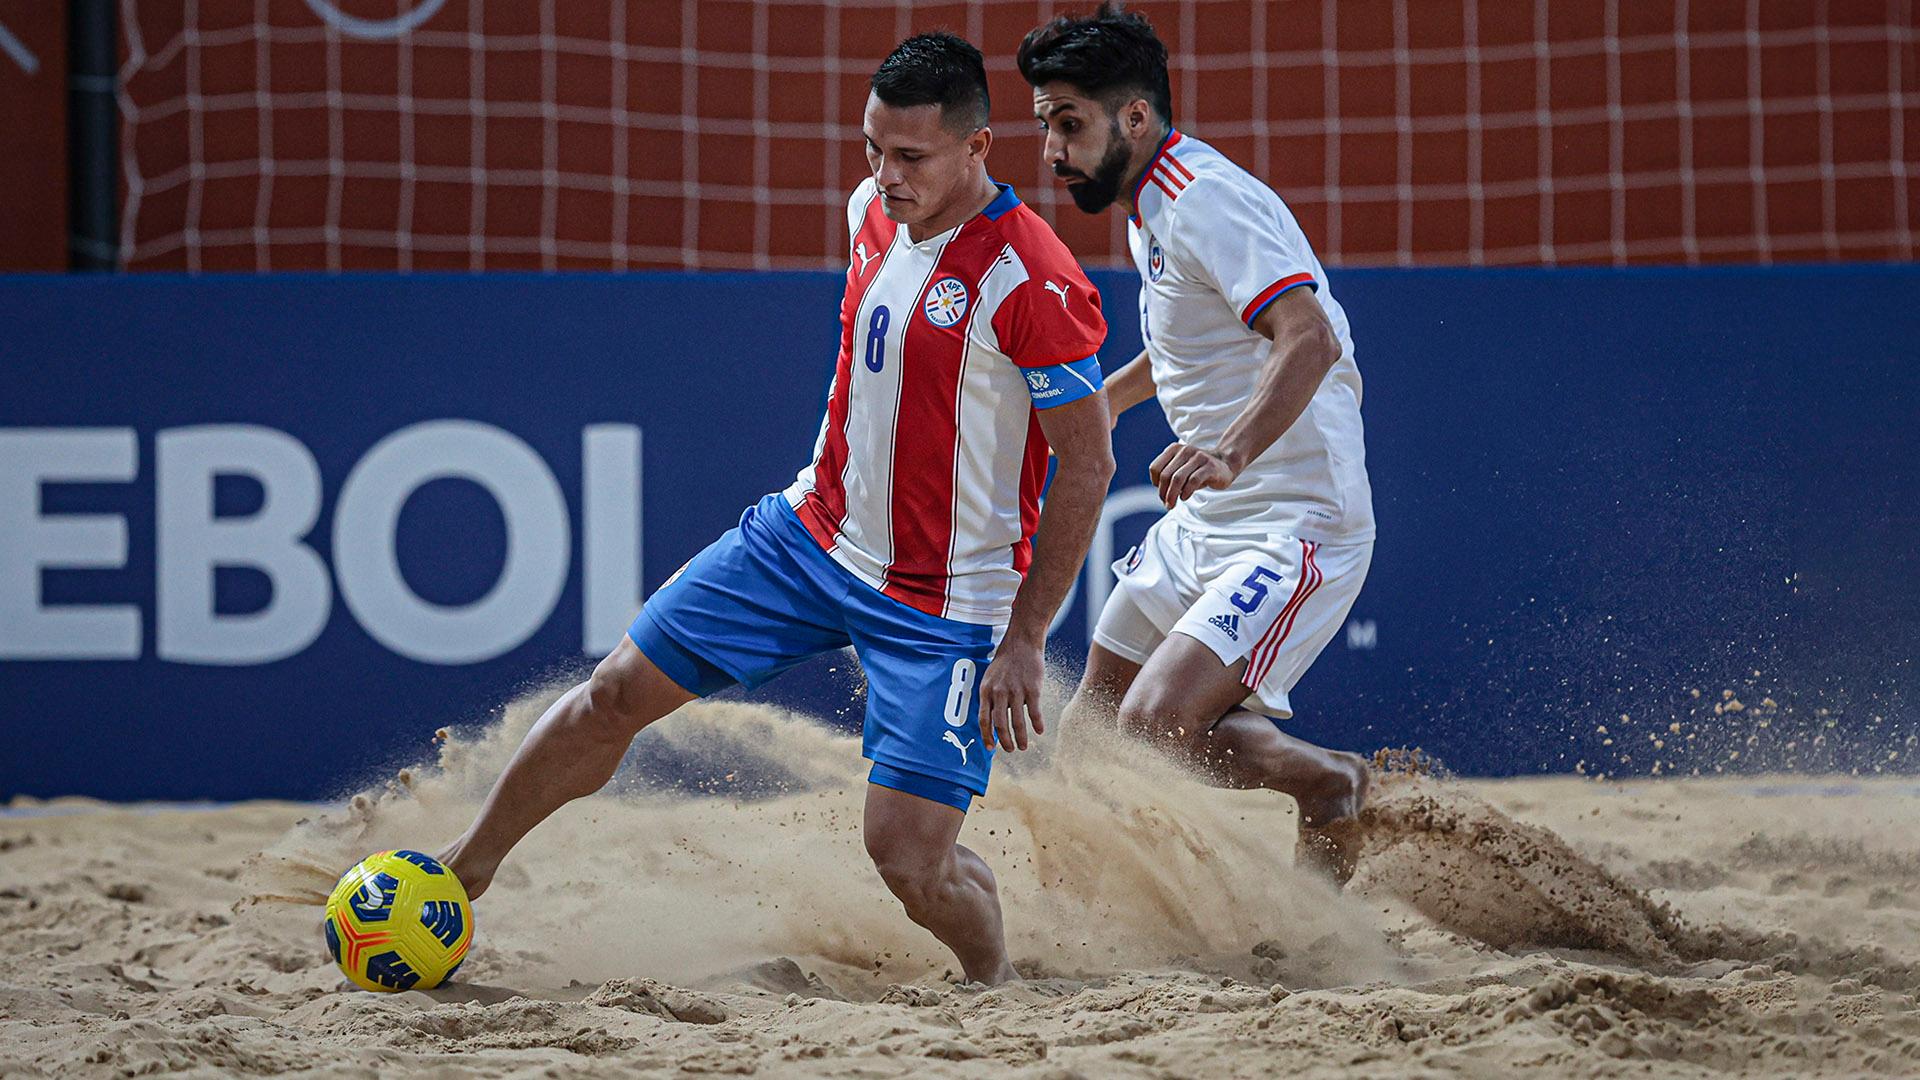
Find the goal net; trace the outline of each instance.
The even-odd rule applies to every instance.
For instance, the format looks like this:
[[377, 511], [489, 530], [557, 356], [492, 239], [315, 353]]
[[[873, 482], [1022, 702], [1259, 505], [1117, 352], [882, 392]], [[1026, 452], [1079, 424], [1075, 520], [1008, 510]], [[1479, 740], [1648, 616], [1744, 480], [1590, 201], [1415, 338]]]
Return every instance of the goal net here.
[[[1092, 5], [1038, 0], [925, 3], [819, 0], [122, 0], [122, 262], [131, 269], [236, 270], [678, 268], [764, 269], [834, 267], [844, 261], [844, 197], [866, 172], [858, 121], [867, 75], [897, 40], [920, 29], [951, 28], [987, 54], [994, 98], [993, 170], [1046, 215], [1090, 266], [1125, 260], [1119, 215], [1082, 216], [1048, 180], [1012, 53], [1025, 32], [1044, 18]], [[1327, 262], [1349, 265], [1449, 265], [1911, 259], [1920, 87], [1913, 0], [1147, 0], [1138, 4], [1171, 47], [1177, 122], [1271, 182], [1293, 207]]]

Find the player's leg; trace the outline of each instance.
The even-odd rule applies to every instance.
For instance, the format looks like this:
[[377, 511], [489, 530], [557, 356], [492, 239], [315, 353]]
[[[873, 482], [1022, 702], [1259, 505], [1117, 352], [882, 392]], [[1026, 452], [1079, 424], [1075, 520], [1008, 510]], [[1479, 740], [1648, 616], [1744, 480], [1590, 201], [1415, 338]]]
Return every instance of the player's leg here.
[[1063, 725], [1086, 722], [1110, 729], [1117, 721], [1120, 705], [1142, 668], [1141, 664], [1108, 649], [1097, 642], [1090, 645], [1086, 668], [1073, 696], [1063, 710]]
[[1358, 755], [1324, 748], [1281, 731], [1269, 717], [1240, 708], [1249, 691], [1243, 681], [1246, 659], [1227, 666], [1207, 644], [1176, 630], [1155, 652], [1134, 682], [1120, 709], [1121, 730], [1159, 745], [1201, 771], [1217, 785], [1239, 789], [1268, 789], [1294, 797], [1300, 809], [1302, 857], [1341, 880], [1351, 872], [1347, 864], [1355, 821], [1367, 798], [1370, 774], [1366, 759]]
[[1371, 772], [1360, 756], [1326, 749], [1280, 731], [1269, 717], [1291, 717], [1289, 691], [1334, 635], [1357, 596], [1370, 562], [1371, 544], [1331, 547], [1296, 540], [1277, 545], [1234, 538], [1208, 538], [1196, 541], [1193, 553], [1208, 583], [1143, 668], [1122, 706], [1122, 728], [1160, 741], [1223, 785], [1281, 791], [1295, 798], [1301, 810], [1301, 857], [1343, 880], [1349, 872], [1358, 814], [1365, 804]]
[[590, 678], [567, 691], [535, 723], [490, 792], [477, 818], [463, 835], [438, 855], [453, 871], [473, 899], [485, 892], [502, 860], [525, 835], [564, 804], [599, 790], [612, 778], [634, 737], [649, 724], [697, 696], [668, 677], [630, 638], [625, 638], [597, 665]]
[[993, 875], [977, 855], [956, 843], [972, 798], [986, 793], [992, 754], [980, 741], [977, 686], [995, 651], [995, 629], [927, 614], [870, 589], [848, 596], [847, 622], [869, 683], [862, 751], [872, 762], [865, 823], [867, 848], [880, 875], [914, 920], [952, 950], [970, 980], [994, 983], [1017, 977], [1007, 958]]
[[535, 725], [495, 785], [473, 826], [440, 855], [475, 897], [485, 890], [506, 854], [526, 833], [565, 803], [597, 791], [612, 777], [633, 738], [648, 725], [684, 704], [739, 682], [753, 687], [810, 656], [849, 644], [834, 596], [821, 586], [821, 576], [839, 573], [803, 532], [780, 496], [774, 494], [742, 515], [741, 523], [706, 548], [649, 598], [625, 638], [586, 682], [564, 694]]
[[865, 805], [864, 830], [866, 848], [883, 880], [902, 904], [910, 918], [953, 951], [969, 981], [998, 984], [1018, 977], [1006, 954], [1002, 916], [993, 873], [977, 854], [956, 842], [966, 814], [958, 807], [870, 782]]
[[[1120, 705], [1144, 664], [1165, 638], [1167, 630], [1201, 589], [1188, 569], [1178, 564], [1183, 534], [1163, 518], [1147, 533], [1141, 543], [1113, 564], [1116, 582], [1101, 610], [1091, 638], [1086, 668], [1063, 717], [1064, 726], [1087, 720], [1096, 726], [1111, 728], [1116, 723]], [[1149, 606], [1162, 613], [1165, 623], [1158, 622], [1146, 612]]]

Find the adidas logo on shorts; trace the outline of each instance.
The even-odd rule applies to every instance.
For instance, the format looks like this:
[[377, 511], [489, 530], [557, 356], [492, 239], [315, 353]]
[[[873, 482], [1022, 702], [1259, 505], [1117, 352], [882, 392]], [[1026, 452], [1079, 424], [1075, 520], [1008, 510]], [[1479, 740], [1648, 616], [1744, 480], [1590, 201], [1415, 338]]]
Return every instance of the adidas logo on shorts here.
[[1230, 613], [1211, 617], [1208, 622], [1223, 632], [1232, 640], [1237, 642], [1239, 635], [1239, 617]]

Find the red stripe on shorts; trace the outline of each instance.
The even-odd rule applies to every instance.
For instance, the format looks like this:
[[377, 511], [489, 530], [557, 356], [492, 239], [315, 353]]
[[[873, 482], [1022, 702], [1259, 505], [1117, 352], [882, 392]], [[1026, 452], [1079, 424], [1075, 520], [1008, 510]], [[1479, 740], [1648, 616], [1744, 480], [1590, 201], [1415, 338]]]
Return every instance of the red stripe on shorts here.
[[1302, 540], [1303, 551], [1301, 571], [1293, 596], [1254, 650], [1243, 678], [1243, 685], [1254, 688], [1263, 680], [1288, 636], [1302, 606], [1319, 586], [1322, 579], [1314, 557], [1318, 545]]

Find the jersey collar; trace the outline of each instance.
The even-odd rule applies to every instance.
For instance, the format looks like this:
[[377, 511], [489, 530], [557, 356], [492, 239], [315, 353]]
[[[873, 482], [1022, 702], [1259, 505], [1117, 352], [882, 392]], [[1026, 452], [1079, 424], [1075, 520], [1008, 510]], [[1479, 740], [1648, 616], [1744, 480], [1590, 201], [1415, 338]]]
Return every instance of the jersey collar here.
[[980, 212], [990, 221], [996, 221], [1003, 215], [1021, 203], [1011, 185], [992, 180], [1000, 193]]
[[1140, 204], [1141, 194], [1154, 169], [1159, 163], [1183, 137], [1178, 131], [1170, 126], [1168, 133], [1135, 182], [1131, 196], [1134, 212], [1129, 218], [1135, 226], [1141, 225]]

